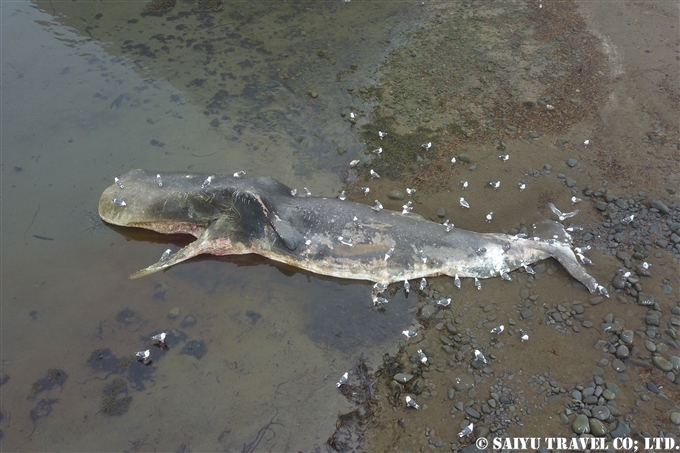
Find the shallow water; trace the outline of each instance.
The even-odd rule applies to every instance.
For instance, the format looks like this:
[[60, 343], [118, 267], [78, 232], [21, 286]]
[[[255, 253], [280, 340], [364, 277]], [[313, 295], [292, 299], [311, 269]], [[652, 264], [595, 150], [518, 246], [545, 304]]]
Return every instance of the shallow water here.
[[[241, 170], [274, 177], [294, 187], [308, 186], [314, 194], [333, 195], [341, 188], [341, 171], [363, 143], [340, 113], [368, 111], [369, 106], [354, 96], [360, 85], [371, 83], [372, 72], [416, 11], [383, 3], [292, 3], [228, 6], [215, 13], [193, 12], [189, 3], [180, 3], [163, 17], [140, 17], [144, 3], [2, 3], [2, 373], [10, 378], [2, 387], [3, 450], [184, 450], [308, 450], [321, 448], [334, 429], [338, 412], [349, 410], [334, 384], [362, 352], [372, 361], [394, 348], [400, 331], [411, 323], [404, 296], [392, 297], [388, 314], [371, 310], [370, 285], [323, 278], [254, 258], [196, 260], [148, 278], [128, 281], [127, 275], [157, 260], [164, 248], [185, 244], [182, 239], [111, 229], [102, 223], [96, 212], [100, 192], [118, 175], [132, 168], [227, 172]], [[120, 415], [105, 416], [105, 389], [121, 377], [128, 391], [115, 394], [118, 402], [130, 397], [128, 410]], [[35, 392], [33, 385], [55, 367], [69, 376], [51, 389]], [[92, 367], [93, 352], [108, 349], [115, 359], [111, 374]], [[149, 336], [160, 331], [175, 332], [168, 352], [153, 347]], [[179, 353], [190, 340], [202, 340], [208, 351], [200, 358]], [[148, 368], [129, 360], [135, 352], [151, 347], [153, 362]], [[46, 415], [31, 418], [31, 412], [43, 399], [55, 400]], [[187, 314], [195, 318], [195, 326], [181, 325]], [[171, 320], [167, 314], [177, 306], [180, 317]], [[156, 53], [155, 58], [141, 50], [140, 42]]]

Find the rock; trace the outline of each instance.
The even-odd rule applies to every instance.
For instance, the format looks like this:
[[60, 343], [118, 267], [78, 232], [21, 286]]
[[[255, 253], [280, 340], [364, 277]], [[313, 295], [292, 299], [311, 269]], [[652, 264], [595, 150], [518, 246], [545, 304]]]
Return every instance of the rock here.
[[174, 319], [178, 317], [180, 313], [180, 311], [179, 307], [175, 307], [169, 312], [168, 316], [170, 319]]
[[652, 200], [650, 203], [650, 208], [656, 208], [660, 213], [665, 214], [669, 214], [670, 211], [668, 207], [662, 201], [658, 200]]
[[640, 291], [637, 296], [637, 300], [639, 305], [650, 306], [654, 304], [654, 296], [651, 294], [647, 293], [643, 291]]
[[394, 376], [394, 380], [399, 383], [404, 384], [410, 381], [414, 377], [412, 374], [402, 373], [398, 373]]
[[431, 304], [429, 304], [424, 306], [421, 310], [420, 316], [425, 319], [429, 319], [437, 310], [435, 305]]
[[616, 394], [610, 390], [609, 389], [605, 389], [602, 394], [602, 398], [603, 397], [608, 401], [612, 400], [616, 398]]
[[618, 372], [622, 372], [626, 370], [627, 368], [625, 364], [619, 359], [617, 358], [612, 361], [612, 368]]
[[613, 439], [614, 438], [619, 438], [628, 437], [630, 434], [630, 428], [622, 421], [617, 419], [617, 425], [615, 429], [610, 433]]
[[680, 425], [680, 412], [672, 412], [670, 416], [670, 419], [672, 423], [676, 425]]
[[459, 392], [468, 390], [475, 386], [474, 379], [470, 375], [464, 374], [454, 378], [453, 383], [453, 388]]
[[197, 321], [195, 317], [191, 315], [187, 315], [183, 320], [181, 323], [181, 327], [183, 328], [187, 328], [192, 327], [196, 325]]
[[616, 357], [620, 359], [624, 359], [628, 357], [629, 355], [629, 350], [627, 346], [622, 344], [623, 345], [619, 345], [616, 349]]
[[573, 399], [579, 401], [583, 400], [582, 399], [582, 393], [578, 390], [573, 390], [571, 393], [572, 400]]
[[647, 315], [645, 319], [645, 323], [649, 326], [659, 327], [660, 325], [660, 321], [658, 316], [656, 315]]
[[570, 167], [575, 167], [578, 163], [578, 161], [574, 158], [570, 158], [566, 160], [566, 164]]
[[594, 417], [599, 420], [604, 421], [608, 419], [611, 413], [609, 408], [605, 406], [596, 406], [590, 410], [593, 416]]
[[393, 200], [404, 200], [405, 196], [404, 195], [401, 191], [397, 190], [393, 190], [389, 192], [388, 191], [387, 197]]
[[627, 345], [628, 345], [632, 344], [634, 337], [634, 332], [631, 330], [625, 330], [620, 333], [620, 337], [621, 341]]
[[607, 430], [604, 424], [599, 420], [595, 418], [590, 418], [589, 420], [590, 432], [595, 436], [599, 436], [597, 437], [603, 436], [607, 434]]
[[603, 201], [597, 201], [595, 204], [596, 209], [600, 210], [601, 211], [605, 211], [607, 208], [607, 203]]
[[675, 371], [680, 370], [680, 357], [676, 356], [671, 356], [669, 360], [672, 364], [674, 368]]
[[533, 312], [529, 309], [528, 308], [520, 311], [520, 316], [523, 320], [527, 320], [532, 318], [533, 316]]
[[475, 419], [479, 419], [481, 418], [481, 414], [478, 411], [471, 407], [467, 407], [465, 410], [466, 413], [471, 417]]
[[442, 207], [441, 207], [437, 210], [436, 214], [439, 218], [443, 218], [446, 216], [446, 212], [444, 208]]
[[572, 424], [572, 431], [578, 435], [590, 433], [590, 424], [587, 416], [583, 414], [579, 414], [575, 419]]
[[424, 389], [424, 380], [421, 378], [417, 378], [417, 379], [412, 382], [410, 390], [415, 394], [418, 395], [422, 393]]
[[625, 286], [625, 282], [622, 276], [623, 275], [617, 274], [612, 280], [612, 286], [616, 289], [623, 289]]
[[465, 163], [469, 163], [470, 161], [470, 157], [467, 153], [463, 153], [458, 156], [458, 158], [459, 160]]
[[658, 368], [664, 371], [668, 372], [673, 370], [673, 363], [665, 359], [659, 355], [655, 355], [652, 359], [652, 363]]

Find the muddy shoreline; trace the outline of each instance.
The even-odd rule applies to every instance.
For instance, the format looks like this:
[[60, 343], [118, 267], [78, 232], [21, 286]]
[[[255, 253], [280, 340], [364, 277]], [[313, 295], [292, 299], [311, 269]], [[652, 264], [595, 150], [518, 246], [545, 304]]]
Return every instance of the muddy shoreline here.
[[[581, 213], [564, 224], [583, 228], [573, 235], [575, 246], [591, 246], [592, 273], [609, 288], [611, 299], [588, 294], [572, 282], [555, 262], [546, 262], [537, 276], [513, 275], [514, 282], [485, 281], [481, 294], [468, 285], [457, 291], [446, 277], [435, 279], [412, 301], [419, 337], [403, 341], [399, 354], [388, 356], [374, 374], [377, 414], [359, 427], [360, 442], [333, 445], [337, 451], [474, 451], [476, 439], [512, 436], [599, 436], [611, 444], [613, 437], [678, 437], [679, 384], [678, 359], [680, 212], [677, 193], [680, 176], [680, 142], [677, 129], [678, 55], [677, 9], [660, 4], [560, 2], [547, 5], [537, 1], [510, 5], [471, 3], [429, 5], [430, 22], [412, 35], [414, 41], [393, 51], [382, 68], [384, 76], [371, 92], [376, 120], [363, 130], [367, 150], [356, 157], [362, 162], [347, 174], [348, 194], [361, 202], [366, 184], [387, 209], [400, 210], [402, 202], [387, 195], [416, 186], [414, 211], [439, 223], [448, 217], [462, 228], [515, 233], [530, 224], [535, 215], [551, 217], [548, 202]], [[451, 310], [431, 310], [437, 297], [453, 297]], [[478, 210], [460, 210], [456, 203], [461, 194]], [[486, 365], [474, 359], [475, 348], [494, 358]], [[419, 411], [405, 405], [407, 395], [420, 403]], [[487, 184], [501, 179], [501, 191], [492, 191]], [[487, 210], [495, 212], [492, 224], [482, 221]], [[377, 181], [366, 176], [370, 168], [383, 176]], [[504, 324], [504, 334], [494, 335], [489, 330]], [[471, 422], [475, 426], [469, 435], [458, 436]], [[420, 363], [418, 349], [427, 354], [427, 365]], [[431, 141], [432, 151], [419, 147]], [[497, 156], [511, 156], [504, 165]], [[520, 328], [530, 339], [522, 342]]]

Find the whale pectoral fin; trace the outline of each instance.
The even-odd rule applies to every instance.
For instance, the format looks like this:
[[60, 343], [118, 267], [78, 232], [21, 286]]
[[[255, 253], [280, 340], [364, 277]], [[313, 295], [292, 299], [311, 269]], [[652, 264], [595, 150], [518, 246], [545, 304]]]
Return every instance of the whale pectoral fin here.
[[271, 224], [277, 234], [281, 239], [285, 246], [290, 250], [295, 250], [304, 239], [303, 237], [288, 221], [280, 219], [278, 216], [274, 216], [274, 218], [271, 222]]
[[129, 279], [136, 279], [159, 271], [194, 257], [200, 254], [206, 253], [205, 248], [200, 245], [198, 240], [181, 249], [166, 259], [155, 263], [130, 275]]
[[235, 244], [229, 236], [230, 227], [229, 226], [230, 220], [227, 218], [222, 218], [212, 222], [206, 230], [193, 242], [179, 250], [165, 259], [155, 263], [130, 275], [130, 279], [136, 279], [159, 271], [202, 254], [223, 255], [250, 253], [250, 250], [242, 243]]

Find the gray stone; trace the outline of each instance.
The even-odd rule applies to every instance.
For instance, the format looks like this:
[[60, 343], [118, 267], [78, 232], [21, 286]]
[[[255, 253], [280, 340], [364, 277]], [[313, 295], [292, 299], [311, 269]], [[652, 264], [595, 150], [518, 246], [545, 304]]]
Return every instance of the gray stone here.
[[607, 401], [612, 400], [616, 398], [616, 394], [608, 389], [605, 389], [602, 394], [602, 395]]
[[670, 419], [672, 423], [676, 425], [680, 425], [680, 412], [672, 412], [670, 416]]
[[404, 196], [403, 192], [402, 192], [398, 190], [393, 190], [389, 192], [388, 191], [387, 197], [393, 200], [404, 200], [405, 196]]
[[673, 366], [676, 371], [680, 370], [680, 357], [676, 356], [671, 356], [669, 359]]
[[622, 344], [623, 345], [619, 345], [616, 349], [616, 357], [620, 359], [628, 358], [629, 354], [629, 350], [627, 346]]
[[580, 434], [585, 434], [590, 432], [590, 424], [587, 416], [583, 414], [579, 414], [575, 419], [572, 424], [572, 431], [577, 434], [582, 435]]
[[605, 211], [607, 208], [607, 203], [603, 201], [597, 201], [595, 204], [596, 209], [600, 210], [601, 211]]
[[612, 368], [618, 372], [622, 372], [626, 370], [627, 368], [625, 364], [619, 359], [617, 358], [612, 361]]
[[652, 363], [658, 368], [664, 371], [669, 372], [667, 371], [672, 371], [674, 367], [672, 363], [659, 355], [655, 355], [652, 359]]
[[668, 207], [662, 201], [658, 200], [653, 200], [649, 203], [651, 208], [656, 208], [660, 213], [665, 214], [669, 214], [670, 211]]
[[175, 307], [169, 312], [168, 316], [170, 319], [174, 319], [178, 317], [180, 313], [180, 311], [179, 307]]
[[424, 389], [424, 381], [422, 378], [418, 378], [413, 381], [413, 382], [410, 389], [414, 394], [418, 395], [422, 393]]
[[424, 319], [429, 319], [437, 310], [435, 305], [429, 304], [423, 307], [420, 314]]
[[608, 419], [610, 415], [610, 409], [606, 406], [594, 406], [596, 407], [592, 408], [591, 412], [593, 416], [594, 417], [599, 420], [604, 421]]
[[617, 425], [615, 429], [611, 431], [610, 435], [611, 433], [612, 438], [618, 438], [629, 437], [630, 433], [630, 427], [622, 421], [617, 419]]
[[394, 376], [394, 380], [398, 382], [399, 383], [404, 384], [410, 381], [414, 377], [412, 374], [402, 373], [398, 373]]
[[570, 167], [575, 167], [578, 163], [578, 161], [574, 158], [570, 158], [566, 160], [566, 164]]
[[463, 153], [458, 156], [458, 158], [459, 160], [465, 163], [469, 163], [470, 161], [470, 157], [467, 153]]
[[645, 317], [645, 323], [650, 326], [659, 327], [660, 325], [660, 321], [658, 316], [652, 314]]
[[578, 390], [573, 390], [571, 393], [572, 399], [579, 401], [583, 400], [582, 399], [582, 393]]
[[634, 337], [634, 332], [631, 330], [625, 330], [620, 333], [620, 337], [621, 341], [627, 345], [628, 345], [632, 344]]
[[532, 318], [533, 316], [533, 312], [529, 309], [528, 308], [520, 311], [520, 316], [523, 320], [527, 320]]
[[474, 379], [470, 375], [464, 374], [454, 378], [453, 382], [453, 386], [455, 390], [459, 392], [467, 390], [475, 386]]
[[589, 419], [590, 431], [592, 435], [600, 437], [603, 436], [607, 434], [607, 429], [603, 423], [599, 420], [595, 418], [591, 418]]
[[479, 419], [481, 418], [481, 414], [478, 411], [471, 407], [467, 407], [465, 410], [466, 413], [471, 417], [475, 419]]
[[444, 208], [442, 207], [441, 207], [437, 210], [436, 214], [439, 218], [443, 218], [446, 216], [446, 212]]

